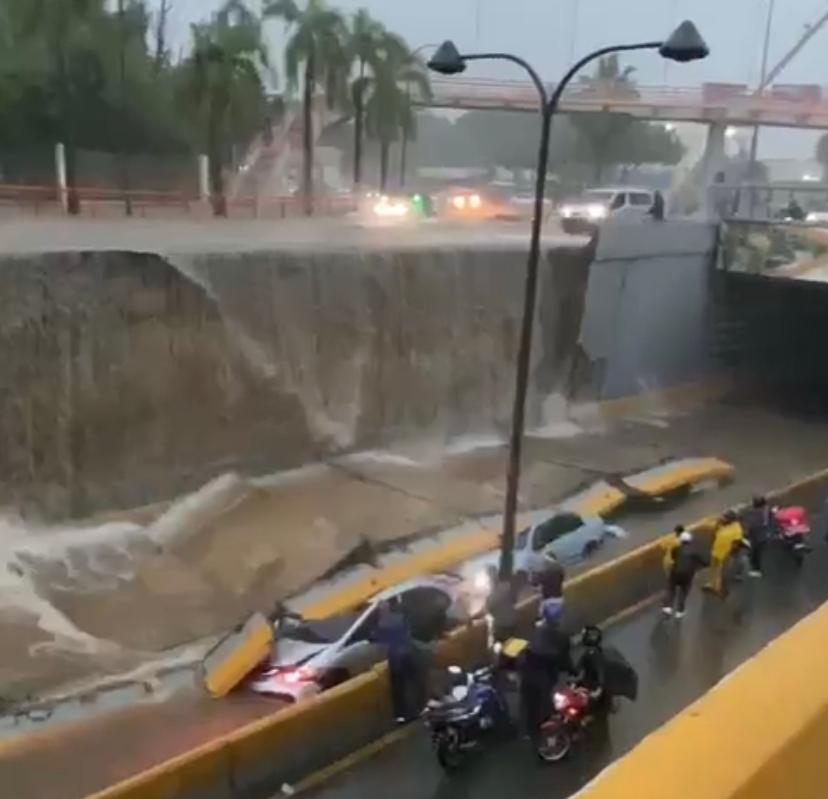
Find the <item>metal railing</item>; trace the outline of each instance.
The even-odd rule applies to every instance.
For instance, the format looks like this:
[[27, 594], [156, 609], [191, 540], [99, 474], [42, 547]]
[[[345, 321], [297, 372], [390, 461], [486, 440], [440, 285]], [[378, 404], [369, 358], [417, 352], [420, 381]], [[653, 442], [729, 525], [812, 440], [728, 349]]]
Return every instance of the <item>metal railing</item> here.
[[[710, 118], [747, 122], [771, 118], [776, 122], [799, 126], [813, 125], [819, 119], [828, 119], [828, 91], [817, 87], [801, 87], [810, 91], [782, 93], [772, 88], [762, 92], [753, 92], [747, 87], [735, 86], [724, 89], [711, 84], [694, 87], [681, 86], [598, 84], [573, 84], [564, 94], [562, 104], [567, 111], [606, 109], [657, 116], [658, 111], [682, 111], [685, 117]], [[534, 109], [538, 104], [537, 92], [530, 82], [513, 80], [454, 78], [434, 78], [432, 82], [433, 100], [428, 104], [444, 107], [481, 107]]]

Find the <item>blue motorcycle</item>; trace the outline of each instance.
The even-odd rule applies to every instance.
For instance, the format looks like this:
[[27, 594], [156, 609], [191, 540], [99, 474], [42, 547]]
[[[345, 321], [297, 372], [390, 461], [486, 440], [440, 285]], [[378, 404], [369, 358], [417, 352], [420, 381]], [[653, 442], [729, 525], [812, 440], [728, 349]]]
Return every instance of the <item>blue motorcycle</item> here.
[[495, 684], [492, 670], [488, 668], [468, 673], [455, 665], [449, 668], [451, 687], [442, 699], [429, 701], [424, 713], [424, 721], [429, 731], [438, 762], [447, 771], [454, 771], [462, 765], [468, 754], [482, 746], [486, 740], [503, 735], [511, 730], [511, 722], [506, 702]]

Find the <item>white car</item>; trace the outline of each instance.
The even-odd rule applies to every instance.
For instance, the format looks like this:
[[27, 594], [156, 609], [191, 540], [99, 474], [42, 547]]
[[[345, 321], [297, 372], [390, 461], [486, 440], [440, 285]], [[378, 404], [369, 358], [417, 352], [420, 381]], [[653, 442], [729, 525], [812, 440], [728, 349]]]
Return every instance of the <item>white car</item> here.
[[343, 613], [321, 620], [308, 621], [288, 618], [277, 623], [273, 651], [269, 661], [261, 666], [248, 678], [247, 685], [254, 692], [290, 701], [298, 701], [342, 682], [368, 669], [385, 657], [384, 648], [372, 639], [378, 617], [380, 603], [395, 596], [399, 598], [415, 638], [426, 643], [435, 640], [448, 630], [469, 619], [463, 579], [453, 575], [425, 575], [386, 589], [352, 612]]
[[[563, 564], [570, 565], [590, 557], [598, 550], [607, 538], [622, 538], [627, 535], [620, 527], [608, 524], [599, 516], [583, 516], [562, 508], [542, 522], [520, 532], [516, 538], [514, 553], [514, 572], [523, 582], [532, 582], [537, 575], [543, 571], [547, 555], [551, 554]], [[461, 572], [470, 580], [478, 585], [482, 570], [487, 566], [496, 564], [500, 553], [494, 552], [476, 559], [465, 566]]]
[[589, 189], [576, 199], [563, 203], [560, 209], [561, 223], [564, 231], [570, 233], [580, 233], [591, 232], [595, 227], [608, 218], [641, 219], [648, 215], [655, 201], [655, 191], [645, 188], [619, 187]]

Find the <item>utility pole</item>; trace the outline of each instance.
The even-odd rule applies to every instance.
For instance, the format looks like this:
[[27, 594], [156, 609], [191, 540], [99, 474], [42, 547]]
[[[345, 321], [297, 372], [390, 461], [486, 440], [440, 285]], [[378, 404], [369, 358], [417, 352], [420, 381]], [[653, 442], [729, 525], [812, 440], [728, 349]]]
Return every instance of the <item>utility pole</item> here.
[[[762, 91], [766, 84], [768, 65], [768, 61], [775, 5], [775, 0], [769, 0], [760, 76], [758, 93]], [[748, 166], [748, 180], [752, 182], [755, 178], [759, 133], [759, 124], [754, 126], [750, 150]], [[749, 200], [749, 217], [752, 217], [755, 209], [756, 189], [751, 185]]]
[[[126, 120], [127, 112], [126, 59], [126, 52], [128, 41], [128, 33], [126, 23], [125, 0], [118, 0], [118, 12], [120, 43], [119, 54], [121, 109], [122, 122]], [[133, 215], [132, 200], [130, 194], [130, 180], [129, 175], [128, 152], [122, 134], [120, 144], [121, 149], [120, 158], [121, 186], [123, 191], [125, 212], [128, 217]]]

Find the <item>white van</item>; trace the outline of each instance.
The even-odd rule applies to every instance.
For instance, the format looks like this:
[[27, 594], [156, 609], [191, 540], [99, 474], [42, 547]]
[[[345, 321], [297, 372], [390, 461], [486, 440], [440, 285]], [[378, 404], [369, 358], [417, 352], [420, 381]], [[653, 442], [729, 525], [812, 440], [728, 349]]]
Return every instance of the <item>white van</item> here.
[[607, 218], [641, 219], [648, 215], [655, 201], [655, 192], [649, 188], [627, 187], [608, 187], [588, 190], [576, 199], [563, 203], [560, 209], [561, 222], [564, 231], [570, 233], [589, 232]]

